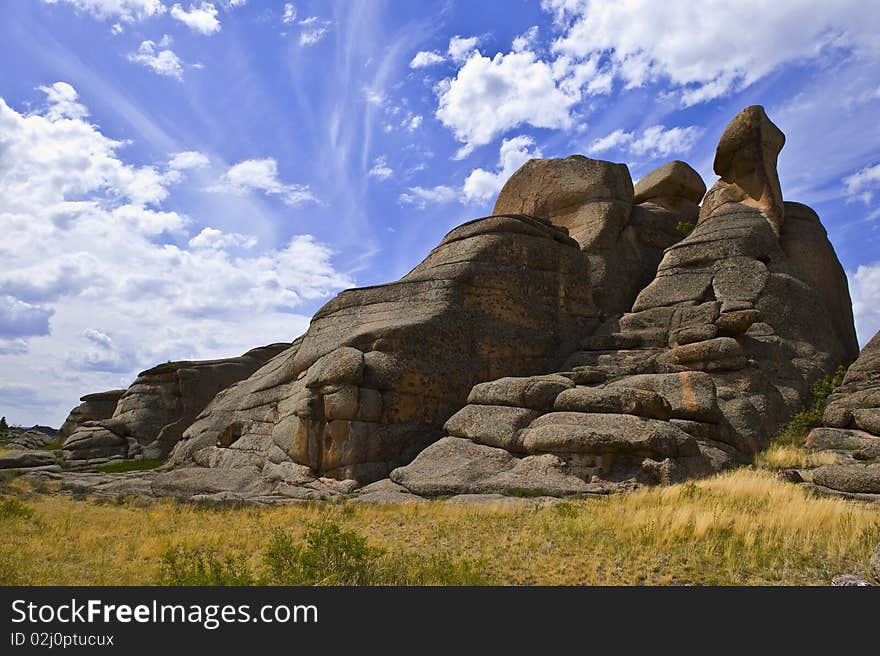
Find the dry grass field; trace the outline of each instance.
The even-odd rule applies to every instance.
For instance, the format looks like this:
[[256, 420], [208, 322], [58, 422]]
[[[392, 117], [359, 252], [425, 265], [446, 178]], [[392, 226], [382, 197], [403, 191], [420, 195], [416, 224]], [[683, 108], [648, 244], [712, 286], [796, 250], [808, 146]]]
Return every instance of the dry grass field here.
[[[880, 508], [839, 499], [813, 497], [795, 485], [777, 481], [769, 471], [745, 468], [696, 482], [597, 499], [567, 501], [532, 509], [461, 505], [444, 501], [398, 506], [367, 506], [350, 503], [273, 507], [202, 506], [168, 500], [132, 499], [113, 501], [77, 500], [66, 494], [36, 493], [21, 485], [0, 503], [0, 584], [101, 584], [303, 582], [307, 583], [621, 585], [656, 584], [739, 585], [768, 584], [823, 585], [840, 573], [864, 575], [870, 554], [880, 540]], [[804, 454], [781, 452], [772, 458], [798, 458]]]

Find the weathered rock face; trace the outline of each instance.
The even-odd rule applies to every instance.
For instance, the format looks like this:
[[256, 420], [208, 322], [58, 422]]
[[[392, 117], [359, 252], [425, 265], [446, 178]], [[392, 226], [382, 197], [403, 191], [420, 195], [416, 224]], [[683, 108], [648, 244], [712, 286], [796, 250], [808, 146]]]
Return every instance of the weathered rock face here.
[[115, 411], [117, 403], [126, 390], [113, 390], [104, 392], [88, 394], [80, 398], [81, 403], [72, 410], [58, 432], [62, 441], [71, 435], [79, 426], [88, 421], [98, 421], [112, 417]]
[[634, 188], [634, 203], [653, 203], [681, 216], [685, 219], [695, 222], [699, 214], [699, 204], [706, 192], [706, 186], [699, 174], [685, 162], [675, 160], [659, 167], [650, 172], [638, 181]]
[[[478, 445], [502, 450], [513, 458], [554, 456], [559, 477], [614, 488], [681, 480], [749, 460], [787, 418], [807, 400], [812, 383], [831, 372], [856, 348], [850, 312], [839, 313], [847, 282], [815, 214], [803, 205], [781, 203], [774, 163], [784, 138], [759, 108], [747, 108], [724, 132], [716, 159], [716, 172], [721, 176], [711, 208], [704, 207], [698, 224], [686, 238], [666, 248], [652, 281], [641, 290], [627, 314], [603, 324], [596, 334], [585, 336], [560, 370], [538, 376], [484, 383], [474, 389], [467, 405], [446, 423], [446, 432], [459, 440], [439, 442], [425, 449], [413, 464], [391, 473], [392, 480], [414, 491], [425, 484], [431, 472]], [[669, 165], [648, 176], [639, 197], [660, 199], [668, 192], [695, 199], [699, 185], [677, 165]], [[470, 475], [458, 491], [485, 490], [483, 480]], [[457, 492], [448, 476], [442, 494]], [[784, 222], [787, 206], [792, 216], [791, 226]]]
[[[290, 344], [275, 344], [251, 350], [238, 358], [193, 362], [187, 361], [166, 363], [140, 373], [132, 385], [119, 396], [110, 417], [93, 420], [83, 420], [85, 412], [104, 412], [117, 393], [113, 392], [83, 397], [83, 405], [74, 410], [66, 423], [75, 422], [76, 426], [63, 442], [66, 458], [77, 460], [120, 455], [130, 457], [141, 454], [149, 458], [164, 458], [198, 414], [222, 389], [249, 376], [270, 358], [286, 348]], [[86, 405], [82, 413], [77, 412]]]
[[408, 462], [423, 448], [440, 437], [443, 422], [464, 404], [473, 385], [504, 375], [528, 375], [551, 367], [575, 348], [577, 337], [590, 332], [598, 324], [590, 293], [589, 273], [577, 243], [548, 221], [517, 215], [500, 215], [473, 221], [453, 230], [423, 262], [397, 283], [343, 292], [316, 314], [308, 331], [296, 345], [267, 364], [252, 377], [219, 395], [187, 432], [172, 456], [175, 463], [198, 459], [202, 449], [219, 447], [272, 462], [289, 460], [306, 465], [320, 475], [369, 481], [385, 476], [394, 466]]
[[804, 472], [803, 476], [822, 491], [880, 501], [880, 466], [872, 463], [880, 457], [880, 332], [864, 348], [853, 364], [849, 367], [841, 385], [829, 397], [823, 417], [824, 426], [811, 431], [806, 442], [807, 448], [834, 453], [838, 458], [838, 464], [827, 465], [810, 472]]
[[738, 114], [728, 125], [719, 141], [713, 167], [721, 179], [710, 189], [704, 200], [700, 214], [701, 220], [713, 214], [716, 209], [726, 203], [737, 203], [756, 208], [762, 213], [778, 235], [784, 220], [783, 200], [776, 167], [778, 155], [785, 143], [785, 137], [781, 130], [767, 117], [763, 107], [755, 105], [747, 108]]
[[555, 225], [565, 227], [579, 244], [589, 264], [593, 297], [602, 319], [628, 311], [639, 290], [652, 279], [664, 249], [683, 237], [676, 229], [678, 222], [694, 215], [695, 204], [693, 200], [702, 182], [694, 170], [682, 163], [674, 163], [651, 173], [643, 204], [636, 205], [631, 177], [626, 166], [575, 155], [562, 159], [534, 159], [526, 163], [510, 178], [501, 191], [495, 205], [495, 213], [511, 212], [527, 214], [548, 219]]

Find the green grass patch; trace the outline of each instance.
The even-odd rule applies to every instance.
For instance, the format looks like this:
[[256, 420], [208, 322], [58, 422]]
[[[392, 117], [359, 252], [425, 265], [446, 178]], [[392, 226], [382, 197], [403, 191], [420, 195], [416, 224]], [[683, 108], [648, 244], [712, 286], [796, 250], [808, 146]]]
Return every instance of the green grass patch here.
[[41, 450], [52, 451], [63, 450], [63, 445], [59, 442], [55, 442], [42, 447]]
[[828, 398], [835, 388], [841, 385], [848, 366], [841, 365], [833, 375], [826, 377], [814, 384], [811, 390], [811, 401], [808, 406], [794, 415], [779, 431], [770, 442], [778, 445], [803, 446], [807, 436], [812, 429], [822, 425], [822, 419], [827, 403]]
[[140, 460], [125, 460], [98, 467], [97, 471], [101, 473], [119, 473], [148, 470], [156, 468], [163, 464], [162, 460], [148, 459]]
[[0, 499], [0, 519], [26, 519], [32, 517], [33, 513], [29, 507], [19, 499], [12, 497], [9, 497]]

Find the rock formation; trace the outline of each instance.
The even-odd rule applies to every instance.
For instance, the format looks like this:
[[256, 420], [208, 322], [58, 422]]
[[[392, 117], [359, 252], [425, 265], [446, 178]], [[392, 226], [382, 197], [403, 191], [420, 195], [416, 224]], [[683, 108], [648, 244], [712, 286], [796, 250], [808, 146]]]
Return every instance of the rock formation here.
[[397, 283], [345, 291], [319, 310], [303, 338], [248, 379], [219, 396], [187, 431], [171, 458], [178, 463], [202, 459], [223, 448], [222, 461], [292, 461], [309, 467], [318, 475], [368, 482], [387, 475], [393, 467], [409, 462], [420, 450], [440, 437], [443, 422], [464, 403], [473, 384], [507, 374], [528, 375], [547, 369], [574, 349], [579, 337], [593, 330], [598, 322], [589, 284], [589, 273], [577, 243], [547, 219], [516, 215], [497, 215], [467, 223], [450, 232], [422, 263]]
[[830, 395], [823, 417], [823, 426], [812, 430], [806, 441], [807, 447], [819, 451], [834, 452], [838, 457], [838, 464], [826, 465], [798, 474], [821, 492], [880, 501], [880, 465], [875, 464], [880, 455], [880, 332], [864, 348], [853, 364], [849, 367], [841, 385]]
[[[706, 188], [698, 173], [681, 161], [666, 163], [633, 185], [626, 166], [579, 157], [528, 161], [501, 189], [493, 215], [453, 229], [424, 261], [398, 282], [343, 292], [317, 312], [306, 334], [291, 344], [262, 350], [262, 358], [219, 382], [229, 363], [169, 363], [143, 373], [119, 401], [112, 418], [81, 423], [64, 444], [71, 458], [115, 454], [169, 457], [177, 469], [116, 479], [78, 473], [80, 485], [103, 491], [253, 499], [258, 502], [321, 499], [361, 492], [360, 499], [411, 501], [428, 496], [466, 494], [493, 495], [515, 487], [552, 494], [603, 494], [640, 485], [675, 482], [749, 461], [784, 421], [807, 401], [812, 384], [858, 353], [846, 278], [818, 217], [808, 206], [783, 201], [775, 164], [785, 138], [760, 107], [749, 107], [733, 119], [721, 137], [714, 162], [719, 179], [698, 206]], [[840, 418], [863, 429], [876, 419], [863, 401]]]
[[[118, 392], [109, 392], [83, 397], [83, 404], [73, 410], [65, 425], [75, 426], [63, 441], [66, 458], [73, 460], [92, 459], [119, 455], [129, 457], [140, 455], [147, 458], [164, 459], [179, 439], [184, 429], [190, 425], [201, 410], [224, 388], [251, 375], [270, 358], [290, 345], [274, 344], [252, 350], [237, 358], [196, 362], [169, 362], [140, 373], [132, 385], [112, 403]], [[111, 402], [115, 408], [107, 418], [85, 419], [86, 413], [105, 414]]]
[[112, 390], [104, 392], [89, 394], [80, 398], [81, 404], [73, 408], [59, 430], [59, 434], [63, 442], [68, 437], [80, 426], [86, 422], [108, 419], [113, 416], [118, 402], [126, 390]]
[[[709, 208], [704, 205], [698, 225], [685, 239], [667, 248], [651, 282], [636, 297], [629, 312], [587, 336], [559, 370], [534, 377], [507, 378], [474, 386], [466, 406], [446, 422], [447, 437], [424, 450], [411, 465], [393, 471], [390, 479], [419, 494], [450, 494], [467, 491], [497, 492], [516, 478], [521, 486], [583, 492], [587, 483], [595, 490], [680, 480], [749, 460], [767, 442], [780, 424], [807, 400], [810, 386], [854, 353], [855, 342], [850, 314], [845, 276], [823, 231], [814, 229], [791, 238], [810, 213], [794, 204], [792, 229], [787, 229], [781, 195], [772, 189], [776, 157], [784, 139], [760, 108], [748, 108], [731, 122], [719, 142], [716, 171], [721, 177]], [[807, 242], [809, 255], [796, 251], [797, 240]], [[445, 471], [444, 464], [457, 461], [470, 463]], [[817, 268], [829, 279], [815, 283]], [[644, 189], [664, 188], [649, 180]]]

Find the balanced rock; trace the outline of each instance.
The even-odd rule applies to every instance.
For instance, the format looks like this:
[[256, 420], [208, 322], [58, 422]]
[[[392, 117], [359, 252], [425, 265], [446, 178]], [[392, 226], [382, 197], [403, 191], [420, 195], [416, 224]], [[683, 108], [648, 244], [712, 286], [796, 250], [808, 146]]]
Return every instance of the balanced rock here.
[[724, 203], [738, 203], [759, 209], [771, 224], [778, 236], [781, 230], [784, 215], [783, 200], [776, 166], [778, 155], [785, 143], [785, 135], [767, 116], [763, 107], [755, 105], [746, 108], [730, 122], [719, 140], [713, 166], [715, 172], [721, 178], [707, 193], [700, 214], [701, 222]]
[[699, 204], [706, 192], [706, 186], [699, 174], [685, 162], [674, 160], [654, 169], [639, 180], [634, 186], [634, 203], [653, 203], [695, 221], [699, 214]]

